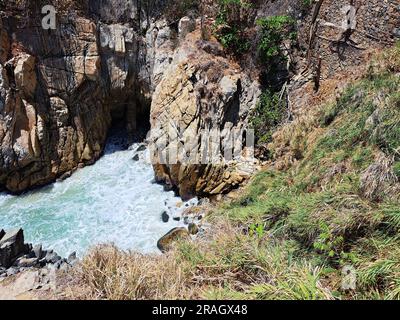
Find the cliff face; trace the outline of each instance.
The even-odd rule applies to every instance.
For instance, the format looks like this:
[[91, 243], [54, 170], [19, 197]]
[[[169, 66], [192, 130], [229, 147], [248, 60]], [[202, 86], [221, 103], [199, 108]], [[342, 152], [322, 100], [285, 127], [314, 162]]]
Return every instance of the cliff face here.
[[[186, 39], [186, 34], [198, 29], [197, 22], [187, 18], [183, 20], [178, 30], [164, 19], [153, 17], [166, 6], [163, 1], [156, 2], [151, 9], [136, 2], [115, 1], [91, 1], [84, 10], [58, 15], [57, 28], [49, 31], [41, 28], [40, 19], [33, 18], [40, 8], [26, 4], [11, 7], [1, 16], [1, 45], [0, 86], [1, 90], [0, 141], [0, 184], [10, 191], [17, 192], [50, 182], [82, 165], [94, 162], [101, 155], [109, 127], [113, 120], [125, 120], [129, 134], [136, 134], [139, 128], [147, 126], [151, 103], [152, 128], [164, 130], [167, 123], [163, 115], [168, 114], [178, 123], [184, 119], [195, 134], [207, 124], [213, 128], [223, 128], [226, 123], [231, 122], [240, 127], [248, 111], [256, 102], [258, 89], [233, 61], [225, 57], [222, 47], [215, 41], [202, 41], [197, 34]], [[223, 168], [208, 173], [211, 185], [203, 179], [201, 188], [195, 184], [205, 174], [203, 168], [198, 172], [198, 166], [171, 171], [169, 166], [155, 165], [157, 179], [179, 187], [184, 197], [190, 197], [206, 189], [224, 191], [228, 186], [220, 186], [224, 172]], [[176, 97], [174, 105], [166, 102], [165, 96]], [[199, 76], [198, 82], [195, 87], [188, 79]], [[244, 178], [238, 178], [233, 184], [241, 182]], [[23, 10], [30, 8], [24, 18]]]
[[[148, 110], [151, 85], [151, 67], [148, 58], [152, 45], [146, 42], [146, 37], [139, 35], [142, 29], [150, 29], [140, 20], [147, 15], [135, 6], [121, 7], [121, 1], [104, 1], [100, 3], [94, 0], [85, 11], [73, 11], [57, 15], [57, 30], [44, 30], [41, 26], [40, 6], [23, 3], [18, 6], [10, 4], [2, 14], [0, 22], [0, 93], [0, 184], [14, 192], [22, 191], [30, 187], [45, 184], [83, 164], [91, 163], [99, 157], [103, 149], [107, 133], [112, 121], [126, 117], [128, 133], [137, 133], [138, 122]], [[113, 16], [113, 23], [110, 22], [109, 16]], [[125, 25], [128, 18], [131, 22]]]

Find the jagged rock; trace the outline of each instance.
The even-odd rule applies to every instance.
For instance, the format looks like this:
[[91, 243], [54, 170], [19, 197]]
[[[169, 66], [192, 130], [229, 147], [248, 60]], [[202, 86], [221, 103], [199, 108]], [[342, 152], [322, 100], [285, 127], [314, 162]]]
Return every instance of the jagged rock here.
[[169, 250], [173, 245], [176, 241], [184, 239], [190, 239], [190, 237], [188, 231], [184, 228], [175, 228], [171, 230], [168, 233], [158, 240], [157, 245], [158, 248], [163, 252], [165, 252]]
[[146, 150], [146, 145], [142, 144], [136, 149], [136, 152], [142, 152]]
[[24, 237], [22, 228], [13, 230], [7, 231], [0, 241], [0, 265], [7, 268], [11, 266], [19, 256], [26, 254], [29, 250], [29, 246], [24, 244]]
[[29, 268], [37, 266], [39, 262], [39, 259], [37, 258], [31, 258], [21, 257], [16, 260], [15, 265], [20, 268]]
[[58, 262], [63, 259], [55, 252], [51, 251], [51, 252], [49, 251], [44, 258], [44, 259], [47, 263], [54, 264]]
[[[257, 87], [256, 81], [249, 81], [233, 62], [223, 56], [225, 50], [215, 41], [199, 41], [197, 23], [191, 16], [180, 19], [178, 34], [165, 19], [159, 18], [163, 6], [156, 5], [150, 12], [144, 11], [134, 3], [116, 0], [101, 3], [92, 2], [89, 15], [60, 16], [57, 21], [60, 26], [50, 35], [41, 28], [16, 28], [8, 19], [0, 18], [0, 110], [4, 111], [0, 115], [0, 186], [14, 192], [19, 192], [31, 187], [46, 184], [98, 159], [103, 151], [112, 118], [126, 117], [128, 130], [134, 132], [144, 116], [148, 116], [151, 101], [156, 100], [152, 105], [154, 117], [165, 107], [165, 113], [171, 112], [172, 119], [177, 121], [194, 122], [190, 128], [196, 135], [201, 126], [210, 121], [216, 126], [223, 126], [225, 122], [231, 122], [230, 115], [239, 95], [240, 109], [250, 108], [257, 95], [252, 90]], [[229, 188], [229, 181], [221, 185], [221, 169], [206, 169], [200, 166], [176, 168], [157, 166], [156, 171], [157, 179], [168, 183], [174, 191], [178, 189], [184, 197], [203, 192], [222, 192]], [[179, 102], [168, 108], [161, 103], [160, 92], [165, 96], [171, 97], [178, 96], [180, 84], [184, 94], [179, 100], [183, 110], [178, 109]], [[198, 113], [200, 107], [205, 110], [213, 105], [221, 111], [207, 119]], [[156, 130], [165, 126], [165, 119], [161, 118], [153, 125]], [[22, 25], [36, 25], [32, 20]], [[142, 144], [137, 151], [141, 151], [146, 147]], [[13, 50], [16, 43], [19, 50]], [[15, 84], [17, 91], [10, 87]], [[201, 95], [202, 89], [207, 97]], [[179, 82], [181, 75], [184, 82]], [[199, 106], [209, 100], [203, 107]]]
[[187, 216], [186, 215], [183, 219], [184, 224], [187, 225], [189, 224], [189, 217]]
[[180, 19], [178, 27], [179, 35], [181, 38], [185, 38], [187, 34], [192, 32], [194, 31], [196, 27], [196, 20], [190, 17], [184, 17]]
[[38, 258], [36, 259], [41, 259], [43, 258], [43, 254], [42, 245], [40, 244], [33, 246], [32, 252], [34, 253], [34, 257]]
[[132, 158], [134, 162], [135, 161], [139, 161], [140, 157], [139, 158], [139, 154], [137, 154]]
[[71, 265], [75, 263], [77, 261], [77, 257], [76, 252], [72, 252], [68, 257], [67, 260], [68, 264], [72, 264]]

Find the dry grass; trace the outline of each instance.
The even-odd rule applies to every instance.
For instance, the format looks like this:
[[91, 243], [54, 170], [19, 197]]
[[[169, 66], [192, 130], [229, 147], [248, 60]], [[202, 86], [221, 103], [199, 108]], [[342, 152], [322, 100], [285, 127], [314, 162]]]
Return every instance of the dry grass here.
[[[172, 252], [165, 255], [149, 256], [136, 253], [123, 252], [112, 245], [105, 245], [94, 248], [84, 259], [80, 265], [76, 268], [74, 276], [76, 283], [69, 283], [71, 298], [78, 299], [106, 299], [115, 300], [148, 299], [181, 299], [193, 296], [189, 286], [186, 284], [187, 278], [181, 265], [179, 265]], [[74, 290], [74, 286], [82, 286], [85, 290]]]
[[290, 250], [284, 251], [269, 238], [260, 239], [243, 233], [241, 229], [233, 226], [226, 219], [218, 219], [214, 224], [212, 231], [206, 239], [200, 239], [195, 242], [179, 242], [175, 249], [164, 255], [147, 256], [131, 252], [124, 252], [112, 246], [101, 246], [94, 248], [75, 270], [73, 274], [65, 275], [63, 292], [63, 298], [74, 299], [108, 299], [115, 300], [148, 299], [218, 299], [222, 298], [239, 299], [333, 299], [330, 291], [321, 284], [321, 270], [304, 261], [290, 261]]
[[365, 197], [369, 199], [378, 201], [385, 197], [388, 194], [398, 195], [400, 191], [397, 184], [398, 180], [397, 176], [394, 174], [393, 169], [394, 157], [389, 158], [383, 154], [380, 154], [376, 162], [371, 165], [362, 173], [360, 190]]

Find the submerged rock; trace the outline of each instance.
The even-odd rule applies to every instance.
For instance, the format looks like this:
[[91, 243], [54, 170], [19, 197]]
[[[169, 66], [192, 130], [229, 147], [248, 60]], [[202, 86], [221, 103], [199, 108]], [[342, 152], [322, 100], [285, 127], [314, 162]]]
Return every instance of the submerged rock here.
[[142, 152], [146, 150], [146, 145], [142, 144], [141, 145], [140, 144], [136, 150], [136, 152]]
[[165, 235], [159, 239], [157, 243], [157, 247], [163, 252], [170, 250], [174, 243], [179, 240], [186, 239], [190, 239], [190, 236], [186, 228], [178, 227], [171, 230]]
[[161, 216], [163, 222], [166, 223], [168, 222], [170, 217], [169, 216], [166, 211], [164, 211]]

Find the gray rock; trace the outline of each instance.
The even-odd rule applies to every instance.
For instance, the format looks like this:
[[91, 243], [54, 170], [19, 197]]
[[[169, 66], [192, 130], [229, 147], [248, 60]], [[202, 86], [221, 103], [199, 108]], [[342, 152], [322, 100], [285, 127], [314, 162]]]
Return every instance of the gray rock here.
[[161, 216], [163, 222], [166, 223], [168, 222], [170, 217], [169, 216], [166, 211], [164, 211]]
[[68, 257], [67, 262], [72, 265], [73, 264], [77, 261], [77, 257], [76, 252], [72, 252]]
[[56, 261], [53, 265], [56, 269], [60, 269], [60, 268], [63, 263], [63, 261], [61, 260]]
[[39, 259], [43, 258], [43, 254], [42, 245], [40, 244], [33, 246], [32, 252], [33, 252], [35, 257], [38, 259]]
[[52, 249], [50, 253], [50, 251], [46, 254], [45, 258], [44, 258], [47, 263], [55, 264], [56, 263], [62, 259], [55, 251], [54, 253]]
[[5, 231], [2, 229], [0, 229], [0, 241], [5, 234]]
[[184, 220], [184, 224], [187, 225], [190, 223], [189, 218], [190, 217], [186, 216], [182, 219]]
[[136, 155], [132, 158], [133, 160], [134, 161], [139, 161], [140, 157], [139, 159], [139, 154], [134, 154]]
[[21, 256], [28, 252], [29, 252], [29, 245], [24, 245], [24, 237], [22, 229], [11, 230], [6, 232], [0, 241], [0, 265], [7, 268], [13, 265], [16, 259]]
[[3, 236], [0, 241], [0, 246], [4, 244], [4, 243], [8, 243], [21, 242], [21, 239], [23, 244], [23, 238], [24, 240], [23, 234], [23, 230], [21, 229], [14, 229], [6, 232]]
[[143, 144], [139, 146], [136, 150], [136, 152], [142, 152], [146, 150], [146, 145]]
[[6, 274], [8, 275], [6, 276], [11, 276], [15, 275], [19, 273], [19, 270], [17, 268], [13, 267], [12, 267], [8, 269]]
[[15, 264], [15, 265], [20, 268], [31, 268], [37, 266], [39, 262], [38, 258], [30, 258], [22, 257], [18, 259], [17, 260]]
[[196, 26], [196, 22], [193, 18], [189, 17], [183, 17], [179, 22], [178, 28], [179, 34], [180, 37], [182, 38], [186, 37], [187, 34], [192, 32], [195, 30]]

